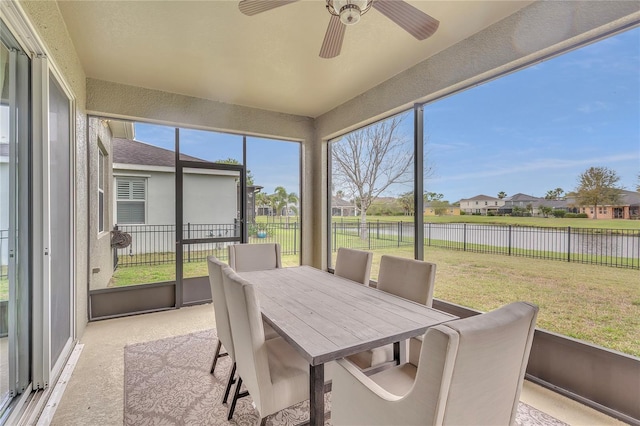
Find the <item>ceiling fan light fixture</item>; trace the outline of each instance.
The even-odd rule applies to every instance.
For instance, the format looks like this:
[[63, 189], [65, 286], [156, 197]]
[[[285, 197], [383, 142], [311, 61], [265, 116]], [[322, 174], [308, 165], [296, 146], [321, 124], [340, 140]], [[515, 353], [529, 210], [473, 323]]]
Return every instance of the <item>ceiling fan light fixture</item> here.
[[352, 4], [346, 4], [340, 11], [340, 19], [343, 24], [348, 25], [352, 25], [357, 23], [360, 19], [361, 15], [361, 11], [356, 5]]
[[332, 15], [339, 17], [341, 22], [345, 25], [353, 25], [359, 22], [362, 15], [368, 11], [371, 7], [373, 0], [327, 0], [327, 8]]

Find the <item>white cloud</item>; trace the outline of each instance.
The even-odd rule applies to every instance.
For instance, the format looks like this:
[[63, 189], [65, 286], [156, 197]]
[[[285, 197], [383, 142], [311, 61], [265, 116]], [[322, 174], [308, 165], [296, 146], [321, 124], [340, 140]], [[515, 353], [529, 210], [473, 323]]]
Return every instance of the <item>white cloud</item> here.
[[584, 113], [589, 114], [595, 112], [606, 110], [611, 110], [612, 108], [610, 104], [605, 102], [599, 101], [592, 102], [583, 104], [578, 107], [578, 111]]
[[440, 182], [455, 180], [476, 180], [488, 177], [492, 177], [503, 176], [513, 174], [521, 174], [525, 172], [534, 172], [546, 170], [568, 169], [583, 166], [590, 166], [596, 164], [607, 164], [632, 160], [638, 160], [638, 152], [618, 154], [604, 157], [577, 159], [566, 160], [568, 159], [547, 158], [539, 159], [524, 163], [507, 167], [500, 167], [489, 170], [480, 170], [469, 173], [458, 174], [451, 176], [440, 178], [437, 177], [432, 180]]

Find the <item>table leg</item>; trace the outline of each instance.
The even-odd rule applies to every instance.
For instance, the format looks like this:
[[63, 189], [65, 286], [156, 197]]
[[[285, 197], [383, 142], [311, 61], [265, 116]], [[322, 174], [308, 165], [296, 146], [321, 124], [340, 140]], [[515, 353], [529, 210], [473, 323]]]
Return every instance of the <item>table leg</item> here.
[[393, 345], [393, 349], [394, 359], [398, 365], [403, 364], [407, 362], [407, 344], [406, 340], [401, 342], [395, 342]]
[[324, 424], [324, 364], [314, 366], [310, 365], [310, 426], [320, 426]]

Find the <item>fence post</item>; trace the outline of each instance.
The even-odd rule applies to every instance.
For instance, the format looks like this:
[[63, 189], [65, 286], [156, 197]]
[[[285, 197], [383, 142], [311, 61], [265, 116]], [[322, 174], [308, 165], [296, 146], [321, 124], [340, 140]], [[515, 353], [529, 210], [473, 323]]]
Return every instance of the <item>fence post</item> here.
[[571, 228], [569, 225], [567, 228], [567, 262], [571, 262]]
[[366, 223], [367, 231], [367, 236], [368, 246], [368, 250], [371, 250], [371, 223], [369, 222]]
[[512, 242], [512, 227], [510, 224], [508, 227], [508, 255], [511, 256]]
[[380, 237], [379, 233], [380, 229], [379, 228], [380, 222], [378, 218], [377, 223], [377, 232], [376, 237], [379, 241]]
[[[190, 231], [190, 223], [187, 223], [187, 239], [189, 239], [191, 238]], [[192, 261], [191, 260], [191, 246], [189, 243], [188, 248], [188, 262]]]
[[293, 244], [294, 250], [294, 255], [298, 254], [297, 253], [297, 223], [299, 222], [295, 222], [294, 225], [294, 240]]
[[401, 224], [401, 222], [398, 222], [397, 227], [397, 232], [398, 236], [397, 241], [397, 246], [400, 247]]
[[467, 224], [465, 222], [463, 225], [463, 251], [466, 251], [466, 228]]
[[[118, 263], [118, 257], [117, 248], [115, 247], [113, 247], [113, 269], [114, 271], [117, 269]], [[114, 227], [114, 230], [118, 230], [118, 226], [117, 223]]]
[[431, 222], [429, 222], [428, 225], [428, 246], [431, 246]]
[[337, 250], [337, 222], [334, 222], [333, 232], [334, 236], [334, 243], [332, 248], [334, 252]]

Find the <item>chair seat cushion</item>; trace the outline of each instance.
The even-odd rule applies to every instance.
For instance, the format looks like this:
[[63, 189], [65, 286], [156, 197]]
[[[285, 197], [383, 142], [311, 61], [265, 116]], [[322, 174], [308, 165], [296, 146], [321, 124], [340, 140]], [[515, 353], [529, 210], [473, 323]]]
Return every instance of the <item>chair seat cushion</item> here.
[[406, 395], [413, 385], [415, 380], [417, 369], [415, 365], [407, 363], [406, 364], [388, 369], [370, 376], [370, 379], [391, 393], [400, 396]]

